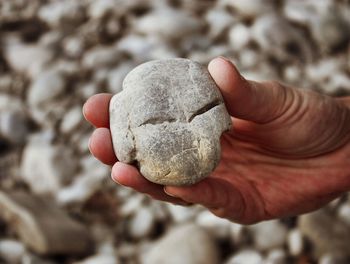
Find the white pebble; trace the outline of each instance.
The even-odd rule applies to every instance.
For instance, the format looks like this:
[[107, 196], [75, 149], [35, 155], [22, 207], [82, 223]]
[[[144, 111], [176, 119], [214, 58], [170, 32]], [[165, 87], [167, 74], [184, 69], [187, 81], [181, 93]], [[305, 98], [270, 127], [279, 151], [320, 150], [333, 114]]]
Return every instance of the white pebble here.
[[345, 203], [341, 205], [338, 210], [338, 217], [346, 223], [350, 225], [350, 205], [349, 203]]
[[0, 258], [6, 261], [6, 263], [20, 263], [22, 258], [25, 254], [26, 250], [24, 246], [21, 242], [15, 240], [7, 239], [2, 239], [4, 240], [0, 240]]
[[200, 226], [207, 230], [216, 237], [219, 238], [226, 238], [230, 235], [229, 231], [230, 225], [230, 221], [227, 220], [216, 216], [209, 211], [205, 210], [198, 214], [196, 218], [196, 223]]
[[121, 12], [119, 11], [124, 9], [122, 9], [119, 1], [115, 0], [100, 0], [98, 1], [91, 1], [91, 3], [88, 10], [89, 16], [93, 19], [99, 19], [103, 18], [106, 14], [113, 14], [115, 15]]
[[287, 237], [287, 228], [281, 223], [277, 220], [270, 220], [272, 221], [267, 221], [256, 224], [249, 227], [253, 234], [253, 238], [257, 249], [262, 251], [266, 250], [270, 250], [276, 248], [283, 247]]
[[294, 229], [290, 231], [289, 231], [287, 239], [288, 250], [289, 250], [290, 255], [295, 256], [296, 256], [300, 255], [303, 251], [304, 246], [303, 237], [301, 233], [298, 229]]
[[138, 32], [149, 35], [156, 35], [161, 36], [167, 39], [171, 39], [183, 37], [190, 34], [194, 32], [200, 28], [200, 21], [193, 16], [182, 11], [178, 10], [174, 10], [170, 8], [159, 8], [149, 13], [137, 20], [134, 26], [135, 30]]
[[264, 264], [285, 264], [287, 261], [287, 257], [286, 252], [282, 249], [274, 249], [270, 251], [267, 256], [263, 263]]
[[194, 208], [186, 207], [167, 203], [166, 206], [171, 217], [176, 223], [185, 222], [190, 220], [194, 218], [196, 213], [195, 212]]
[[153, 229], [155, 221], [155, 218], [153, 212], [148, 208], [143, 207], [136, 211], [131, 220], [129, 223], [130, 233], [134, 238], [141, 238], [145, 237], [151, 233]]
[[211, 38], [215, 38], [217, 37], [225, 30], [231, 25], [235, 22], [235, 21], [234, 17], [225, 10], [223, 9], [209, 9], [205, 17], [205, 19], [208, 24], [210, 28], [210, 32], [209, 33]]
[[233, 7], [241, 16], [248, 17], [256, 17], [262, 14], [272, 11], [273, 7], [273, 1], [269, 0], [221, 0], [218, 5], [224, 5]]
[[245, 68], [250, 68], [258, 64], [260, 58], [257, 52], [251, 49], [242, 49], [244, 50], [240, 51], [238, 57], [239, 55], [240, 64]]
[[58, 27], [64, 24], [73, 27], [84, 19], [84, 13], [82, 5], [79, 1], [61, 0], [62, 1], [51, 2], [41, 7], [38, 12], [38, 17], [53, 27]]
[[301, 75], [302, 77], [301, 66], [289, 65], [290, 66], [286, 66], [284, 70], [284, 78], [289, 82], [294, 83], [298, 81], [300, 81]]
[[134, 34], [130, 34], [121, 39], [118, 43], [117, 46], [119, 50], [128, 53], [133, 56], [136, 61], [145, 61], [155, 59], [173, 58], [178, 56], [176, 52], [171, 48], [167, 45], [159, 38], [155, 36], [142, 36]]
[[78, 162], [72, 152], [66, 146], [60, 145], [52, 145], [47, 141], [42, 139], [38, 142], [32, 138], [26, 146], [23, 152], [21, 167], [21, 174], [25, 182], [30, 186], [32, 191], [39, 194], [46, 194], [50, 193], [52, 194], [58, 191], [61, 185], [70, 180], [76, 171]]
[[97, 93], [98, 93], [98, 89], [97, 84], [93, 82], [88, 82], [90, 83], [83, 84], [83, 85], [79, 87], [79, 91], [78, 92], [81, 97], [85, 100], [86, 100], [93, 95]]
[[66, 113], [60, 125], [60, 129], [63, 133], [67, 133], [71, 132], [83, 121], [83, 117], [82, 110], [80, 106], [75, 106]]
[[231, 48], [236, 51], [240, 51], [242, 49], [248, 44], [251, 39], [251, 37], [250, 28], [247, 26], [241, 23], [239, 24], [237, 24], [231, 27], [228, 33], [228, 34], [230, 45]]
[[121, 207], [119, 211], [120, 215], [124, 217], [126, 217], [134, 213], [140, 208], [142, 207], [143, 199], [144, 201], [145, 196], [138, 194], [135, 193], [125, 201], [125, 202]]
[[42, 72], [45, 66], [51, 61], [53, 57], [53, 53], [50, 49], [36, 45], [28, 45], [16, 42], [8, 41], [5, 46], [5, 57], [8, 63], [13, 70], [24, 73], [31, 78], [35, 78], [38, 74]]
[[115, 46], [97, 46], [92, 49], [88, 50], [84, 55], [82, 59], [82, 66], [87, 69], [98, 69], [112, 66], [117, 63], [120, 58], [120, 54]]
[[45, 71], [40, 74], [34, 81], [31, 86], [28, 95], [28, 103], [32, 106], [40, 107], [42, 104], [47, 103], [58, 96], [64, 92], [65, 86], [65, 81], [62, 75], [58, 71], [50, 70], [49, 71]]
[[244, 249], [240, 251], [239, 251], [236, 253], [224, 263], [227, 264], [262, 264], [263, 259], [261, 255], [256, 251], [252, 249]]
[[108, 84], [108, 91], [112, 93], [113, 94], [115, 94], [121, 91], [122, 89], [122, 84], [125, 77], [134, 67], [135, 65], [132, 63], [122, 63], [122, 64], [111, 70], [108, 74], [107, 80]]
[[82, 55], [82, 54], [84, 50], [84, 44], [82, 39], [78, 37], [70, 37], [66, 39], [65, 38], [63, 45], [64, 50], [66, 54], [70, 57], [75, 58], [77, 58]]
[[246, 236], [246, 230], [244, 226], [240, 224], [238, 224], [231, 222], [229, 228], [229, 232], [232, 240], [234, 244], [238, 245], [243, 242]]

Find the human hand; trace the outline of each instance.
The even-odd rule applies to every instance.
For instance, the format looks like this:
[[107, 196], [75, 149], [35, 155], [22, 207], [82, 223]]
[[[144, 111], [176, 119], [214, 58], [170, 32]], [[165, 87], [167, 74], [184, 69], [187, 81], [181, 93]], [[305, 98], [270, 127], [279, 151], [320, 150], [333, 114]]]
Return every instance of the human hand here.
[[84, 114], [87, 120], [97, 127], [90, 140], [89, 147], [94, 156], [106, 164], [113, 165], [112, 178], [120, 184], [147, 194], [156, 199], [184, 205], [191, 203], [201, 204], [217, 215], [239, 223], [249, 224], [264, 220], [290, 216], [308, 212], [317, 209], [350, 189], [350, 114], [349, 99], [336, 99], [309, 91], [293, 88], [274, 82], [255, 82], [245, 80], [230, 62], [222, 58], [217, 58], [210, 63], [208, 67], [213, 78], [219, 87], [224, 98], [226, 106], [233, 119], [233, 130], [223, 134], [221, 138], [222, 155], [220, 163], [212, 175], [192, 186], [178, 187], [157, 185], [146, 180], [135, 167], [117, 161], [113, 150], [109, 126], [108, 107], [112, 94], [99, 94], [90, 98], [84, 106]]

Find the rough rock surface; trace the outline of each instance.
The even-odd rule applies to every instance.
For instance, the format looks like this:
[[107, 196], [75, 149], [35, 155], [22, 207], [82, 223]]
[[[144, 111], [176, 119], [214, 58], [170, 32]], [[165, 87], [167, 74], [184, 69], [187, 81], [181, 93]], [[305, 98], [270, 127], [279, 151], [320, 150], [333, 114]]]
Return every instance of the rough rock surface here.
[[123, 83], [123, 91], [112, 98], [110, 105], [110, 123], [115, 153], [120, 161], [130, 163], [137, 162], [143, 175], [149, 180], [156, 183], [166, 185], [188, 185], [197, 182], [210, 174], [218, 164], [220, 157], [220, 144], [219, 139], [222, 133], [231, 128], [231, 119], [224, 105], [222, 96], [207, 70], [199, 64], [186, 59], [169, 59], [148, 62], [139, 66], [129, 73]]

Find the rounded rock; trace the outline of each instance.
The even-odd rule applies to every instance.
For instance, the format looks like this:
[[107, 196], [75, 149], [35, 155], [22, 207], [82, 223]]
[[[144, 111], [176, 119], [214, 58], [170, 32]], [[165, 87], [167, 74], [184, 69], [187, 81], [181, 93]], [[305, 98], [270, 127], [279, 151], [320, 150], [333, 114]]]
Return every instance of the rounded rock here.
[[221, 94], [214, 81], [207, 70], [201, 64], [185, 59], [168, 59], [148, 62], [139, 66], [129, 73], [123, 83], [123, 91], [113, 97], [110, 104], [110, 125], [114, 150], [119, 160], [126, 163], [136, 163], [144, 177], [153, 182], [164, 185], [188, 185], [196, 183], [210, 174], [218, 164], [220, 159], [220, 137], [223, 132], [229, 130], [232, 125], [231, 119], [227, 111]]

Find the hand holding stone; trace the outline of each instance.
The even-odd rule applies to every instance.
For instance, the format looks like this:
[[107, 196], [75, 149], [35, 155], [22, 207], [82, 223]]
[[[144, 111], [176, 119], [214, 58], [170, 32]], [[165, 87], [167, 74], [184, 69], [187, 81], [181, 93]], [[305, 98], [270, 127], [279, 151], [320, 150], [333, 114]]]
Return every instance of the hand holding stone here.
[[194, 203], [203, 205], [217, 215], [241, 223], [247, 224], [269, 219], [285, 217], [308, 212], [317, 209], [350, 189], [350, 176], [349, 172], [350, 156], [350, 98], [336, 99], [313, 92], [289, 87], [275, 82], [256, 82], [244, 80], [232, 63], [219, 57], [209, 64], [209, 71], [220, 90], [229, 114], [234, 118], [234, 129], [222, 134], [220, 139], [221, 147], [221, 159], [216, 169], [207, 177], [195, 184], [187, 186], [164, 186], [147, 181], [135, 167], [118, 161], [114, 153], [109, 125], [109, 106], [112, 95], [101, 94], [91, 97], [84, 106], [84, 113], [87, 119], [97, 127], [91, 138], [89, 146], [92, 153], [104, 163], [112, 165], [112, 178], [118, 183], [149, 195], [156, 199], [179, 204]]
[[110, 126], [115, 153], [119, 161], [127, 163], [136, 163], [142, 175], [154, 183], [165, 185], [187, 185], [194, 184], [210, 174], [219, 163], [221, 150], [219, 140], [222, 133], [232, 127], [231, 118], [227, 112], [220, 92], [206, 68], [199, 64], [186, 59], [168, 59], [145, 63], [139, 66], [129, 73], [123, 82], [123, 90], [112, 98], [110, 104]]

